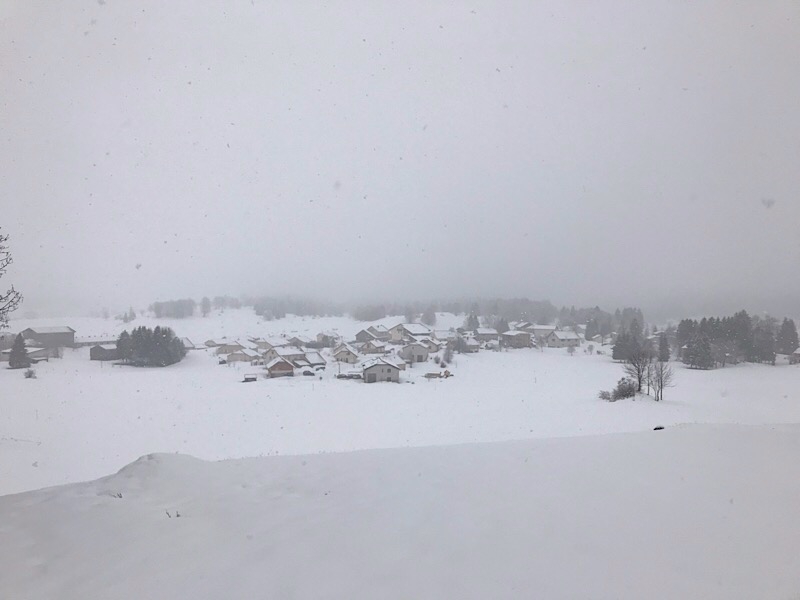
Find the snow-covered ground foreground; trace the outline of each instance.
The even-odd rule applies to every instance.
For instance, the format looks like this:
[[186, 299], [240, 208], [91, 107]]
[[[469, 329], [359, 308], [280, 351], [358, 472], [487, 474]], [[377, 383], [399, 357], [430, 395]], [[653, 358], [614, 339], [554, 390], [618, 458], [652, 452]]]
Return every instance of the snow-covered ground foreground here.
[[105, 479], [0, 498], [0, 597], [33, 599], [318, 598], [637, 598], [793, 598], [800, 594], [800, 426], [754, 427], [694, 425], [638, 433], [442, 447], [366, 451], [354, 453], [249, 459], [211, 463], [180, 455], [149, 455]]
[[[648, 430], [654, 426], [684, 423], [723, 423], [756, 424], [800, 423], [800, 367], [744, 365], [708, 372], [693, 371], [676, 364], [676, 388], [668, 390], [663, 404], [644, 399], [606, 404], [596, 398], [598, 389], [609, 389], [622, 374], [622, 368], [607, 356], [570, 355], [564, 350], [489, 352], [456, 357], [451, 380], [427, 381], [421, 376], [434, 365], [417, 366], [402, 373], [403, 384], [368, 384], [334, 379], [335, 365], [321, 379], [301, 377], [241, 384], [242, 374], [259, 369], [248, 366], [222, 366], [206, 351], [192, 352], [182, 363], [161, 370], [118, 367], [88, 360], [88, 349], [67, 350], [63, 359], [37, 365], [38, 379], [26, 381], [20, 372], [0, 368], [0, 495], [100, 477], [150, 452], [178, 452], [210, 460], [280, 454], [296, 454], [569, 436]], [[335, 328], [350, 337], [364, 325], [345, 318], [280, 320], [262, 324], [250, 311], [241, 310], [219, 316], [166, 323], [199, 343], [212, 336], [238, 337], [279, 333], [310, 334]], [[81, 335], [100, 335], [123, 325], [101, 319], [69, 320]], [[460, 325], [462, 317], [440, 315], [443, 326]], [[31, 323], [11, 323], [18, 329]]]

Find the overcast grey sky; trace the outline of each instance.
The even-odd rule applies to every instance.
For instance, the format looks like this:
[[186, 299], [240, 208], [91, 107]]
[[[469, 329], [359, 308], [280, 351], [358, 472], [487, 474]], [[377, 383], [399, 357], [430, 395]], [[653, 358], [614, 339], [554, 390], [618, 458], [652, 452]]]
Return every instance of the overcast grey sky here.
[[560, 303], [599, 305], [681, 303], [689, 310], [743, 305], [800, 306], [800, 2], [355, 2], [44, 0], [10, 0], [0, 3], [0, 226], [9, 234], [16, 263], [0, 284], [16, 283], [31, 309], [120, 307], [174, 297], [250, 293], [293, 293], [321, 298], [368, 299], [527, 295]]

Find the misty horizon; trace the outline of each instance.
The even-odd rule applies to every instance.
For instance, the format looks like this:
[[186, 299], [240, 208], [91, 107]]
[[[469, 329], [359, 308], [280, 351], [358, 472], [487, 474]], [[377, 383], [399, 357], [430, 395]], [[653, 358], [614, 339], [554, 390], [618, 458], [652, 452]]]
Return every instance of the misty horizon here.
[[481, 297], [549, 299], [557, 306], [641, 307], [654, 320], [746, 310], [797, 317], [800, 289], [796, 268], [800, 253], [798, 185], [800, 73], [800, 7], [793, 5], [644, 6], [638, 3], [588, 6], [518, 3], [297, 6], [250, 1], [200, 8], [190, 2], [118, 4], [92, 1], [55, 6], [41, 1], [0, 7], [0, 31], [8, 42], [1, 86], [4, 102], [0, 173], [5, 198], [2, 225], [15, 261], [5, 278], [26, 296], [20, 313], [69, 314], [147, 306], [156, 300], [213, 295], [293, 295], [352, 303]]

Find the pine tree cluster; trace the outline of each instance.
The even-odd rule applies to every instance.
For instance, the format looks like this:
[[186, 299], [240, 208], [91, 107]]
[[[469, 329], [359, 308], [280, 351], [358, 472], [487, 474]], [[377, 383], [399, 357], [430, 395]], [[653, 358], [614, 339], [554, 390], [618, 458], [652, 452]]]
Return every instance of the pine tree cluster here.
[[120, 358], [125, 362], [134, 366], [151, 367], [162, 367], [177, 363], [186, 356], [186, 350], [183, 344], [170, 328], [157, 326], [153, 329], [142, 326], [133, 329], [129, 335], [127, 331], [122, 332], [117, 341], [117, 347]]

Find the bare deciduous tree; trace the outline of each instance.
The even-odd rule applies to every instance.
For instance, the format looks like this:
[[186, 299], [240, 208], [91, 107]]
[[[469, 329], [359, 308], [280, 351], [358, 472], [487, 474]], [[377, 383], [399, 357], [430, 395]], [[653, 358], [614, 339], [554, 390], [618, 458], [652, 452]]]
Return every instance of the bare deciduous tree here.
[[[0, 329], [7, 327], [8, 319], [8, 315], [17, 308], [22, 300], [22, 295], [18, 292], [12, 286], [5, 294], [0, 293]], [[0, 234], [0, 278], [4, 274], [7, 267], [13, 262], [10, 253], [7, 249], [5, 243], [8, 239], [7, 235]]]
[[644, 383], [646, 382], [648, 370], [653, 360], [653, 353], [651, 349], [645, 345], [637, 345], [631, 350], [624, 366], [625, 373], [637, 382], [637, 392], [641, 392]]
[[674, 385], [674, 372], [671, 366], [668, 362], [659, 361], [652, 364], [652, 383], [655, 395], [655, 400], [658, 401], [663, 400], [664, 389]]

